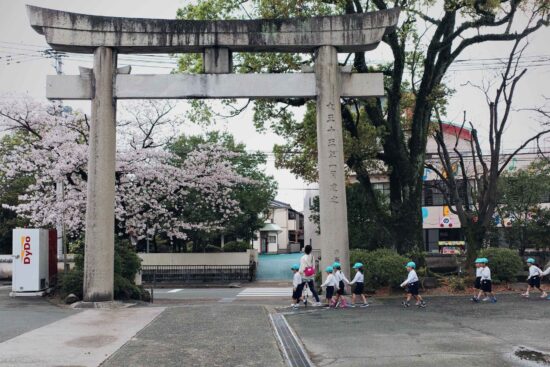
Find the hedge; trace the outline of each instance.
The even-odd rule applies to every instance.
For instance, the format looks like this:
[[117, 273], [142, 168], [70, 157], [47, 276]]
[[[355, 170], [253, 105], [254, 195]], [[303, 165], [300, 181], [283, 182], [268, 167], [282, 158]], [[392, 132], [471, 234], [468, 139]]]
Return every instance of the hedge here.
[[517, 280], [517, 274], [525, 268], [521, 258], [515, 250], [504, 248], [488, 248], [480, 251], [479, 257], [486, 257], [489, 261], [488, 265], [491, 270], [491, 276], [493, 280], [504, 282], [512, 282]]
[[355, 249], [350, 251], [350, 267], [357, 262], [363, 263], [365, 271], [364, 276], [365, 286], [369, 289], [375, 289], [386, 286], [395, 287], [399, 286], [407, 276], [405, 265], [408, 259], [400, 255], [395, 251], [388, 249], [380, 249], [372, 251], [368, 251], [360, 249]]

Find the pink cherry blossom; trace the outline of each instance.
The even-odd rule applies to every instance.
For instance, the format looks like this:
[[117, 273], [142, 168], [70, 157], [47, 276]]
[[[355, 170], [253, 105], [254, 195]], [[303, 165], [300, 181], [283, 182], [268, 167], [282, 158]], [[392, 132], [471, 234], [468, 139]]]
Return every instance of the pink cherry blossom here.
[[[161, 131], [177, 119], [167, 120], [171, 108], [168, 102], [155, 102], [147, 101], [140, 104], [133, 104], [130, 119], [119, 122], [117, 134], [115, 218], [120, 231], [137, 239], [162, 233], [171, 238], [186, 238], [186, 231], [199, 229], [208, 231], [222, 228], [225, 222], [239, 214], [239, 203], [232, 198], [232, 190], [236, 185], [253, 182], [235, 172], [230, 163], [235, 154], [218, 145], [204, 145], [191, 152], [184, 161], [164, 149], [171, 136]], [[24, 142], [0, 158], [0, 172], [8, 177], [27, 175], [34, 177], [34, 181], [20, 197], [20, 203], [16, 206], [3, 206], [29, 219], [32, 225], [40, 227], [54, 227], [61, 215], [70, 235], [76, 237], [84, 233], [85, 223], [87, 166], [89, 118], [80, 111], [75, 111], [56, 102], [45, 104], [26, 98], [0, 99], [0, 129], [8, 133], [21, 135]], [[212, 219], [205, 221], [194, 221], [189, 214], [196, 210], [205, 210], [212, 214]], [[64, 200], [59, 201], [56, 195], [56, 182], [64, 182]], [[176, 127], [172, 123], [171, 132]]]

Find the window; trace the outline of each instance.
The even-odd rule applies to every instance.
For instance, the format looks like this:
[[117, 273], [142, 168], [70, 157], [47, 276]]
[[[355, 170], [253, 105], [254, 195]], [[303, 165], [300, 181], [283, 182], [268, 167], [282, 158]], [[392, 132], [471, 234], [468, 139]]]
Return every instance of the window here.
[[[438, 180], [432, 181], [426, 181], [423, 183], [422, 200], [422, 206], [443, 206], [448, 205], [447, 199], [451, 204], [454, 204], [454, 200], [449, 197], [448, 189], [444, 181]], [[456, 183], [458, 187], [458, 191], [461, 198], [464, 200], [468, 194], [468, 186], [464, 180], [457, 180]]]
[[293, 211], [289, 210], [288, 213], [288, 219], [291, 220], [295, 220], [296, 218], [296, 213]]
[[442, 206], [446, 205], [444, 194], [446, 192], [446, 188], [444, 182], [440, 181], [425, 181], [423, 185], [422, 206]]
[[460, 241], [464, 239], [463, 237], [462, 230], [461, 228], [457, 228], [455, 229], [440, 229], [439, 232], [439, 241]]
[[439, 241], [439, 229], [425, 229], [424, 232], [424, 240], [426, 251], [435, 253], [439, 252], [438, 239]]
[[377, 183], [373, 183], [372, 185], [374, 190], [378, 191], [385, 196], [389, 198], [390, 194], [390, 186], [389, 182], [381, 182]]
[[277, 243], [277, 237], [274, 235], [269, 235], [268, 238], [268, 242], [271, 243]]

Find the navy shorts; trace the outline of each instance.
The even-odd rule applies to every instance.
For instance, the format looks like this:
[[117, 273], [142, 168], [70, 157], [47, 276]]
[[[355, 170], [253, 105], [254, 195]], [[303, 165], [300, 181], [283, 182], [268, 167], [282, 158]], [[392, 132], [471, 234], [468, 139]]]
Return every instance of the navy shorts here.
[[474, 286], [476, 290], [477, 289], [481, 289], [481, 277], [476, 277]]
[[528, 281], [528, 283], [531, 287], [540, 288], [541, 284], [541, 280], [539, 276], [532, 276]]
[[360, 282], [357, 282], [353, 291], [353, 294], [358, 295], [359, 295], [363, 294], [364, 288], [364, 283]]
[[302, 295], [303, 290], [304, 286], [304, 283], [302, 283], [295, 288], [297, 289], [293, 291], [292, 298], [296, 300], [300, 299], [300, 298]]
[[419, 293], [419, 283], [417, 282], [412, 282], [407, 285], [407, 293], [409, 293], [413, 295], [418, 295]]
[[337, 293], [339, 295], [344, 295], [345, 284], [344, 283], [341, 279], [339, 282]]
[[482, 280], [481, 283], [481, 290], [485, 292], [492, 292], [492, 284], [491, 280]]
[[333, 297], [334, 293], [334, 286], [327, 286], [326, 291], [326, 297], [327, 299], [331, 299]]

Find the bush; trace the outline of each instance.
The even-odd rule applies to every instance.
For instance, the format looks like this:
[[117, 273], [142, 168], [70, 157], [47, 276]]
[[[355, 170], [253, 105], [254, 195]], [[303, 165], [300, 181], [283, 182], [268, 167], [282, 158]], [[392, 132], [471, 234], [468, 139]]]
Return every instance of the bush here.
[[517, 251], [505, 248], [488, 248], [480, 251], [479, 256], [488, 258], [489, 262], [488, 266], [490, 267], [492, 279], [496, 281], [509, 282], [517, 280], [517, 274], [523, 270], [523, 263], [521, 258], [518, 254]]
[[64, 299], [68, 295], [72, 293], [76, 295], [79, 299], [83, 299], [83, 270], [74, 268], [67, 273], [63, 273], [63, 274], [60, 280], [60, 287], [61, 295]]
[[449, 288], [450, 291], [453, 292], [464, 291], [466, 288], [466, 282], [465, 278], [460, 277], [456, 276], [450, 276], [444, 280], [444, 284], [445, 282]]
[[406, 277], [406, 270], [404, 265], [408, 260], [395, 251], [387, 249], [381, 249], [370, 251], [355, 249], [350, 252], [350, 257], [351, 267], [356, 262], [360, 262], [364, 264], [365, 268], [365, 286], [369, 289], [375, 289], [385, 286], [397, 287]]
[[223, 252], [245, 252], [249, 249], [251, 248], [250, 244], [246, 242], [240, 241], [232, 241], [225, 244], [224, 244], [223, 248]]
[[414, 251], [409, 251], [405, 256], [412, 261], [416, 263], [417, 270], [417, 274], [421, 268], [426, 268], [425, 271], [427, 271], [426, 253], [422, 251], [416, 250], [412, 250]]
[[[141, 260], [137, 255], [133, 247], [128, 241], [116, 239], [115, 244], [114, 273], [114, 299], [141, 299], [145, 290], [135, 285], [135, 276], [141, 267]], [[75, 267], [61, 277], [61, 296], [64, 297], [71, 293], [73, 293], [82, 299], [83, 295], [84, 247], [83, 241], [74, 242], [75, 262]]]

